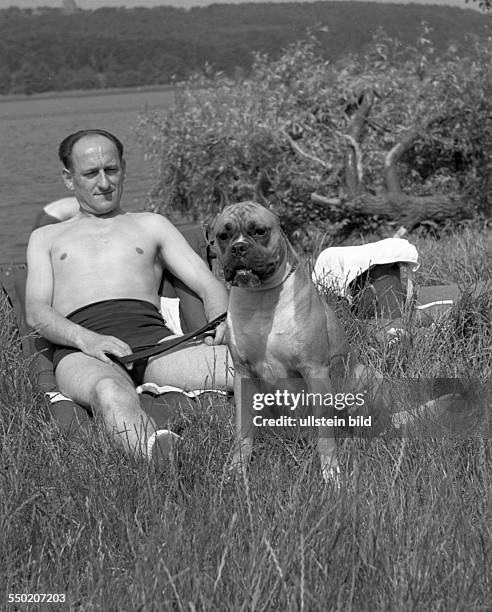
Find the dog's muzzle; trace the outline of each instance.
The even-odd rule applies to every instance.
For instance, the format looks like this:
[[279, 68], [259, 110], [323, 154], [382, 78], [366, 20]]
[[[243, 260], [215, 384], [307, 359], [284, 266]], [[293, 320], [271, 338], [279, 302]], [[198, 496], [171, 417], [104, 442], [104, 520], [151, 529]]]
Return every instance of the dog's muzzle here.
[[233, 257], [240, 258], [245, 257], [248, 253], [250, 246], [247, 242], [243, 241], [237, 241], [231, 246], [230, 251]]
[[255, 266], [251, 266], [245, 263], [236, 262], [231, 262], [230, 265], [224, 265], [224, 278], [234, 286], [257, 288], [274, 274], [276, 266], [273, 262], [259, 268]]

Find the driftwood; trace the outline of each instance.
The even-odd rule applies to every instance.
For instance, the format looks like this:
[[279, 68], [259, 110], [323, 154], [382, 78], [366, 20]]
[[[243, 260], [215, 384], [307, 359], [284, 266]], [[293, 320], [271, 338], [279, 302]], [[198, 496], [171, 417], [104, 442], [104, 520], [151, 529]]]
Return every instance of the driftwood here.
[[410, 149], [421, 134], [426, 129], [438, 118], [429, 118], [422, 127], [410, 129], [396, 145], [386, 155], [384, 166], [384, 175], [388, 202], [392, 209], [398, 211], [400, 224], [410, 229], [426, 220], [441, 221], [463, 218], [466, 214], [463, 198], [458, 194], [434, 194], [426, 196], [413, 196], [402, 192], [398, 176], [397, 163], [404, 153]]
[[431, 118], [421, 126], [412, 128], [406, 132], [400, 140], [387, 154], [384, 161], [384, 179], [385, 189], [383, 193], [375, 195], [366, 192], [363, 183], [363, 170], [360, 144], [364, 127], [370, 124], [369, 116], [375, 95], [371, 90], [366, 90], [361, 97], [358, 106], [351, 118], [345, 138], [347, 145], [344, 162], [345, 176], [346, 198], [327, 198], [315, 192], [311, 197], [313, 202], [335, 208], [348, 214], [356, 214], [371, 216], [375, 215], [393, 220], [409, 230], [426, 221], [441, 221], [465, 218], [468, 214], [463, 198], [458, 194], [434, 194], [426, 196], [413, 196], [402, 191], [398, 175], [397, 165], [402, 156], [413, 146], [424, 130], [438, 118]]

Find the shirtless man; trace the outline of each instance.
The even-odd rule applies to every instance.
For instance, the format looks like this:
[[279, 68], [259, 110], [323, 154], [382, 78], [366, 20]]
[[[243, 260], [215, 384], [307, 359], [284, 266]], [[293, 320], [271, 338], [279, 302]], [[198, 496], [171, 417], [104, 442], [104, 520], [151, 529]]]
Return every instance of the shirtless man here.
[[177, 229], [161, 215], [146, 212], [138, 213], [124, 212], [120, 206], [125, 175], [125, 164], [122, 145], [116, 137], [102, 130], [85, 130], [69, 136], [60, 145], [59, 153], [64, 183], [77, 199], [80, 209], [75, 216], [63, 222], [38, 228], [31, 234], [27, 252], [28, 273], [26, 291], [26, 312], [28, 324], [55, 345], [54, 365], [57, 384], [62, 393], [101, 416], [106, 427], [127, 452], [154, 458], [153, 444], [157, 439], [162, 452], [169, 448], [171, 432], [156, 436], [154, 423], [140, 407], [135, 385], [150, 381], [160, 385], [168, 384], [187, 389], [231, 387], [232, 382], [228, 369], [227, 348], [223, 345], [224, 325], [218, 327], [211, 345], [200, 343], [135, 364], [127, 371], [117, 360], [143, 346], [153, 345], [171, 334], [160, 317], [158, 290], [164, 267], [168, 269], [202, 299], [208, 321], [227, 311], [228, 296], [225, 287], [212, 274], [205, 263], [191, 248]]

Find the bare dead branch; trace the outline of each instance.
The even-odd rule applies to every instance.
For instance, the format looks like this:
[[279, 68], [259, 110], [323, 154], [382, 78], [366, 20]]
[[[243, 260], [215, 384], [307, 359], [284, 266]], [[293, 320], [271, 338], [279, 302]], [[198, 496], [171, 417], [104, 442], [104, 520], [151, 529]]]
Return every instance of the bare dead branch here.
[[356, 141], [360, 140], [361, 133], [367, 118], [374, 102], [375, 95], [374, 91], [370, 89], [366, 89], [361, 96], [361, 101], [349, 124], [349, 133]]
[[285, 130], [281, 130], [287, 139], [290, 145], [297, 154], [306, 159], [316, 163], [320, 165], [328, 171], [331, 171], [333, 168], [332, 164], [327, 163], [316, 156], [310, 154], [303, 150], [291, 137]]
[[363, 176], [362, 155], [359, 143], [352, 136], [348, 134], [344, 134], [344, 137], [349, 144], [352, 148], [354, 152], [354, 156], [351, 162], [355, 163], [355, 168], [357, 180], [359, 186], [362, 182]]
[[350, 120], [347, 132], [344, 137], [350, 146], [346, 151], [345, 156], [345, 180], [348, 192], [352, 197], [356, 197], [362, 192], [362, 184], [363, 174], [362, 157], [359, 143], [364, 125], [368, 117], [373, 104], [375, 95], [373, 90], [367, 89], [362, 94], [359, 105]]
[[391, 236], [394, 238], [403, 238], [408, 232], [408, 231], [404, 226], [400, 226], [398, 230]]
[[401, 193], [401, 189], [396, 166], [399, 160], [405, 152], [409, 150], [420, 136], [429, 126], [432, 123], [441, 118], [437, 116], [430, 116], [421, 126], [414, 126], [408, 130], [403, 135], [399, 142], [386, 154], [384, 161], [384, 172], [386, 187], [389, 194], [396, 194]]
[[311, 194], [311, 201], [314, 203], [326, 205], [331, 207], [332, 206], [337, 206], [341, 204], [342, 200], [339, 198], [328, 198], [314, 192], [314, 193]]

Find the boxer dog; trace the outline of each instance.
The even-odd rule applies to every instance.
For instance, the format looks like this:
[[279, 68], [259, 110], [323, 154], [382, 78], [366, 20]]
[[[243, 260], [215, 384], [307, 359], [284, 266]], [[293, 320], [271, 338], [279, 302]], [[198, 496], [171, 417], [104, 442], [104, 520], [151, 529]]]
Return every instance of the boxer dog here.
[[[333, 379], [353, 379], [357, 365], [341, 325], [331, 308], [321, 299], [312, 281], [281, 229], [278, 218], [272, 211], [252, 200], [228, 205], [216, 218], [212, 227], [216, 252], [224, 271], [225, 280], [231, 285], [227, 322], [227, 341], [234, 363], [234, 389], [236, 408], [236, 431], [239, 444], [232, 461], [232, 469], [237, 470], [245, 465], [251, 455], [257, 413], [251, 403], [255, 393], [276, 389], [277, 383], [302, 379], [308, 393], [333, 394]], [[327, 481], [338, 478], [337, 446], [333, 426], [322, 424], [318, 428], [318, 449], [323, 477]], [[313, 416], [327, 420], [335, 415], [336, 409], [324, 406], [315, 406]]]
[[[278, 218], [272, 211], [252, 200], [227, 206], [216, 218], [212, 227], [216, 252], [224, 271], [224, 278], [231, 286], [227, 320], [227, 341], [233, 360], [235, 372], [234, 385], [238, 447], [233, 457], [231, 469], [238, 470], [245, 466], [251, 454], [255, 430], [254, 395], [286, 387], [285, 382], [300, 381], [310, 394], [332, 394], [350, 390], [353, 394], [362, 389], [370, 402], [365, 406], [376, 419], [388, 416], [392, 426], [402, 434], [410, 433], [422, 418], [437, 421], [450, 415], [465, 400], [460, 393], [449, 393], [429, 401], [412, 411], [405, 410], [392, 414], [393, 402], [382, 384], [382, 377], [371, 368], [358, 363], [340, 323], [332, 310], [320, 296], [306, 271], [280, 227]], [[324, 480], [338, 482], [339, 469], [334, 427], [326, 423], [318, 425], [318, 449]], [[314, 417], [329, 419], [334, 416], [336, 408], [316, 404]], [[294, 385], [293, 389], [298, 392], [300, 386]]]

